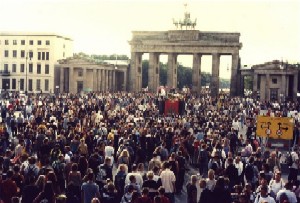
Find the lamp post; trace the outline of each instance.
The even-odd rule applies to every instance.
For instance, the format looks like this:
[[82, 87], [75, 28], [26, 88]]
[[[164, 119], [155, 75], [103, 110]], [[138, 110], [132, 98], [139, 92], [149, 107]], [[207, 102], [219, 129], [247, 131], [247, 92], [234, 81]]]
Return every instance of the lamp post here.
[[[26, 53], [26, 57], [25, 72], [25, 95], [27, 95], [28, 91], [28, 87], [27, 89], [28, 85], [28, 78], [27, 80], [28, 76], [28, 72], [27, 69], [28, 63], [28, 59], [31, 60], [31, 56], [30, 52], [28, 52]], [[28, 56], [29, 54], [29, 58]]]

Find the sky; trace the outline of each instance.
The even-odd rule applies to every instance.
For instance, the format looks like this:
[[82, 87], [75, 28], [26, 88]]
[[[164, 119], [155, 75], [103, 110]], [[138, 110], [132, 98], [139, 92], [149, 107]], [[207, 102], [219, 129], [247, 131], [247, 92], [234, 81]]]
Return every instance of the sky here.
[[[184, 3], [187, 3], [192, 19], [197, 18], [196, 30], [204, 31], [237, 32], [241, 34], [240, 41], [243, 45], [240, 54], [242, 65], [251, 65], [263, 63], [277, 59], [293, 63], [300, 62], [300, 0], [173, 0], [0, 0], [0, 31], [54, 32], [60, 35], [65, 35], [74, 39], [74, 53], [83, 52], [89, 54], [109, 55], [114, 54], [124, 54], [130, 56], [130, 47], [128, 43], [132, 36], [132, 31], [164, 31], [176, 29], [172, 22], [173, 18], [182, 20], [184, 13]], [[231, 66], [231, 59], [227, 56], [222, 56], [220, 65], [225, 77], [229, 77], [230, 73], [226, 68]], [[202, 70], [210, 72], [211, 66], [211, 56], [205, 56], [202, 60]], [[178, 61], [185, 65], [190, 65], [193, 57], [179, 55]], [[161, 56], [161, 62], [166, 61], [166, 56]], [[147, 53], [143, 58], [147, 59]]]

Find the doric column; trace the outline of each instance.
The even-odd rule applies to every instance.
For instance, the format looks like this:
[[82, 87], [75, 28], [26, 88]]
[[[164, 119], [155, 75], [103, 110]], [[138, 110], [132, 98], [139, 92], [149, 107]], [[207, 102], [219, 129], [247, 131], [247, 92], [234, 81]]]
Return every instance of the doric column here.
[[74, 76], [73, 78], [74, 73], [74, 69], [73, 67], [69, 67], [69, 79], [68, 77], [69, 81], [69, 86], [68, 90], [69, 88], [69, 93], [76, 93], [76, 89], [77, 85], [75, 80], [74, 82]]
[[64, 93], [64, 89], [65, 91], [64, 86], [64, 78], [65, 80], [64, 73], [64, 69], [62, 66], [60, 69], [60, 88], [59, 86], [60, 93]]
[[287, 93], [286, 88], [287, 84], [286, 86], [287, 82], [286, 84], [286, 79], [287, 75], [286, 74], [282, 74], [281, 77], [282, 82], [281, 80], [281, 82], [280, 93], [286, 98], [287, 95], [285, 94]]
[[297, 100], [298, 86], [298, 74], [294, 74], [294, 79], [293, 83], [294, 81], [293, 86], [293, 100], [296, 101]]
[[105, 91], [108, 92], [109, 90], [109, 70], [106, 70], [105, 81], [105, 87], [106, 87]]
[[127, 81], [127, 71], [126, 70], [122, 73], [124, 73], [124, 83], [122, 85], [122, 91], [127, 91], [128, 90]]
[[239, 91], [240, 85], [238, 81], [239, 77], [238, 76], [238, 70], [239, 60], [239, 56], [238, 52], [233, 54], [232, 55], [232, 61], [231, 74], [230, 91], [230, 95], [233, 96], [239, 96], [237, 95], [241, 92]]
[[219, 93], [219, 72], [220, 58], [220, 54], [216, 53], [213, 53], [212, 56], [212, 76], [210, 85], [211, 95], [213, 97], [217, 97]]
[[113, 70], [112, 73], [112, 91], [115, 92], [116, 90], [116, 70]]
[[83, 67], [83, 73], [82, 77], [83, 81], [83, 90], [86, 89], [87, 89], [87, 83], [86, 79], [87, 79], [86, 75], [87, 71], [87, 68]]
[[148, 83], [149, 91], [152, 92], [156, 92], [158, 87], [159, 87], [159, 54], [157, 53], [150, 53], [149, 56], [149, 61], [148, 78]]
[[266, 74], [266, 82], [265, 95], [265, 99], [266, 101], [270, 101], [270, 74]]
[[129, 71], [129, 91], [134, 92], [140, 91], [142, 87], [142, 53], [132, 52], [131, 55], [131, 59]]
[[104, 92], [106, 87], [105, 86], [105, 77], [106, 79], [105, 74], [105, 70], [103, 69], [101, 69], [101, 91]]
[[94, 66], [93, 68], [93, 88], [92, 86], [93, 91], [98, 91], [97, 80], [98, 76], [97, 78], [98, 74], [97, 76], [97, 70]]
[[201, 89], [201, 59], [202, 55], [200, 54], [194, 54], [193, 57], [193, 62], [192, 79], [192, 91], [198, 93], [200, 93]]
[[168, 62], [167, 79], [167, 86], [170, 88], [177, 88], [177, 54], [171, 53], [169, 54], [168, 55]]
[[253, 91], [252, 89], [255, 98], [257, 98], [258, 94], [257, 95], [258, 88], [257, 90], [258, 86], [258, 75], [259, 74], [255, 73], [253, 75]]
[[113, 70], [109, 70], [109, 91], [112, 91], [113, 89]]

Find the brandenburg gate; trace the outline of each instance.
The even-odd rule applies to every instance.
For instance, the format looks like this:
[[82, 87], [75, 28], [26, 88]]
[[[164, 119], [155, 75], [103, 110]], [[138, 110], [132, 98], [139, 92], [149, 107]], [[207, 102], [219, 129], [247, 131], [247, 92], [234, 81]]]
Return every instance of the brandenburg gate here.
[[142, 87], [142, 55], [145, 53], [149, 53], [149, 59], [148, 82], [149, 91], [155, 92], [159, 86], [159, 58], [161, 54], [168, 54], [167, 86], [170, 88], [177, 88], [177, 56], [181, 54], [187, 55], [193, 55], [192, 76], [192, 92], [199, 92], [201, 89], [201, 57], [204, 55], [212, 55], [212, 76], [210, 86], [211, 96], [217, 96], [219, 91], [219, 77], [220, 73], [219, 68], [221, 55], [232, 55], [230, 94], [233, 96], [240, 94], [240, 80], [238, 75], [239, 57], [239, 51], [243, 45], [239, 41], [240, 33], [206, 32], [195, 30], [171, 30], [169, 31], [132, 31], [133, 36], [129, 43], [131, 46], [131, 62], [129, 70], [129, 91], [140, 91]]

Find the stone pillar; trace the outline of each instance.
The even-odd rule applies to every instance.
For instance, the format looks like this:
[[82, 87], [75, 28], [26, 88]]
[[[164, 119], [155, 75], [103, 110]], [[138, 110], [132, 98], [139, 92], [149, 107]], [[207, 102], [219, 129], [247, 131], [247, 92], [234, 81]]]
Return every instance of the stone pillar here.
[[113, 89], [113, 70], [110, 70], [109, 73], [109, 79], [108, 77], [109, 81], [109, 89], [107, 89], [111, 92]]
[[239, 77], [238, 76], [238, 71], [239, 59], [239, 55], [238, 53], [234, 53], [233, 55], [232, 53], [232, 61], [231, 74], [230, 91], [230, 95], [233, 96], [238, 96], [239, 92], [240, 85], [238, 81]]
[[105, 81], [105, 89], [106, 87], [105, 91], [108, 92], [109, 90], [109, 70], [106, 70]]
[[74, 69], [73, 67], [69, 67], [69, 93], [76, 93], [76, 91], [77, 85], [75, 80], [74, 82], [74, 76], [73, 78], [74, 73]]
[[167, 86], [170, 88], [177, 88], [177, 55], [173, 53], [169, 53], [171, 54], [168, 54], [168, 62], [167, 79]]
[[60, 69], [60, 86], [59, 87], [60, 93], [64, 93], [64, 89], [65, 91], [64, 86], [64, 78], [65, 80], [64, 73], [64, 69], [62, 66]]
[[112, 73], [112, 91], [115, 92], [116, 90], [116, 70], [113, 70]]
[[287, 85], [286, 80], [287, 75], [286, 74], [282, 74], [281, 76], [281, 80], [280, 95], [281, 93], [284, 97], [285, 99], [287, 96], [286, 86], [287, 87], [286, 83]]
[[192, 91], [195, 93], [200, 93], [201, 89], [201, 59], [202, 55], [200, 54], [194, 54], [193, 57], [193, 62], [192, 79]]
[[134, 92], [140, 91], [142, 87], [142, 53], [132, 52], [131, 55], [131, 59], [129, 71], [129, 91]]
[[266, 74], [266, 80], [265, 95], [265, 99], [266, 101], [270, 101], [270, 74]]
[[149, 91], [152, 92], [156, 92], [158, 87], [159, 87], [159, 54], [157, 53], [150, 53], [149, 56], [149, 61], [148, 78], [148, 83]]
[[127, 83], [127, 71], [125, 71], [123, 72], [124, 76], [124, 83], [122, 85], [122, 91], [127, 91], [128, 90]]
[[293, 89], [293, 100], [296, 101], [297, 101], [298, 86], [298, 73], [296, 74], [294, 74]]
[[82, 72], [83, 70], [82, 80], [83, 78], [83, 91], [88, 88], [87, 85], [87, 80], [86, 82], [87, 77], [86, 76], [87, 70], [84, 66]]
[[257, 90], [258, 86], [257, 83], [258, 85], [258, 74], [256, 73], [254, 73], [253, 78], [253, 91], [252, 89], [254, 97], [255, 98], [257, 99], [258, 93], [257, 95], [258, 88]]
[[105, 70], [103, 69], [101, 69], [101, 91], [104, 92], [105, 90]]
[[211, 96], [213, 97], [217, 97], [219, 93], [219, 72], [220, 58], [220, 54], [216, 53], [213, 53], [212, 56], [212, 76], [210, 84]]
[[98, 91], [97, 80], [98, 76], [97, 78], [98, 74], [97, 76], [97, 70], [94, 66], [93, 68], [93, 85], [92, 90], [94, 91]]

